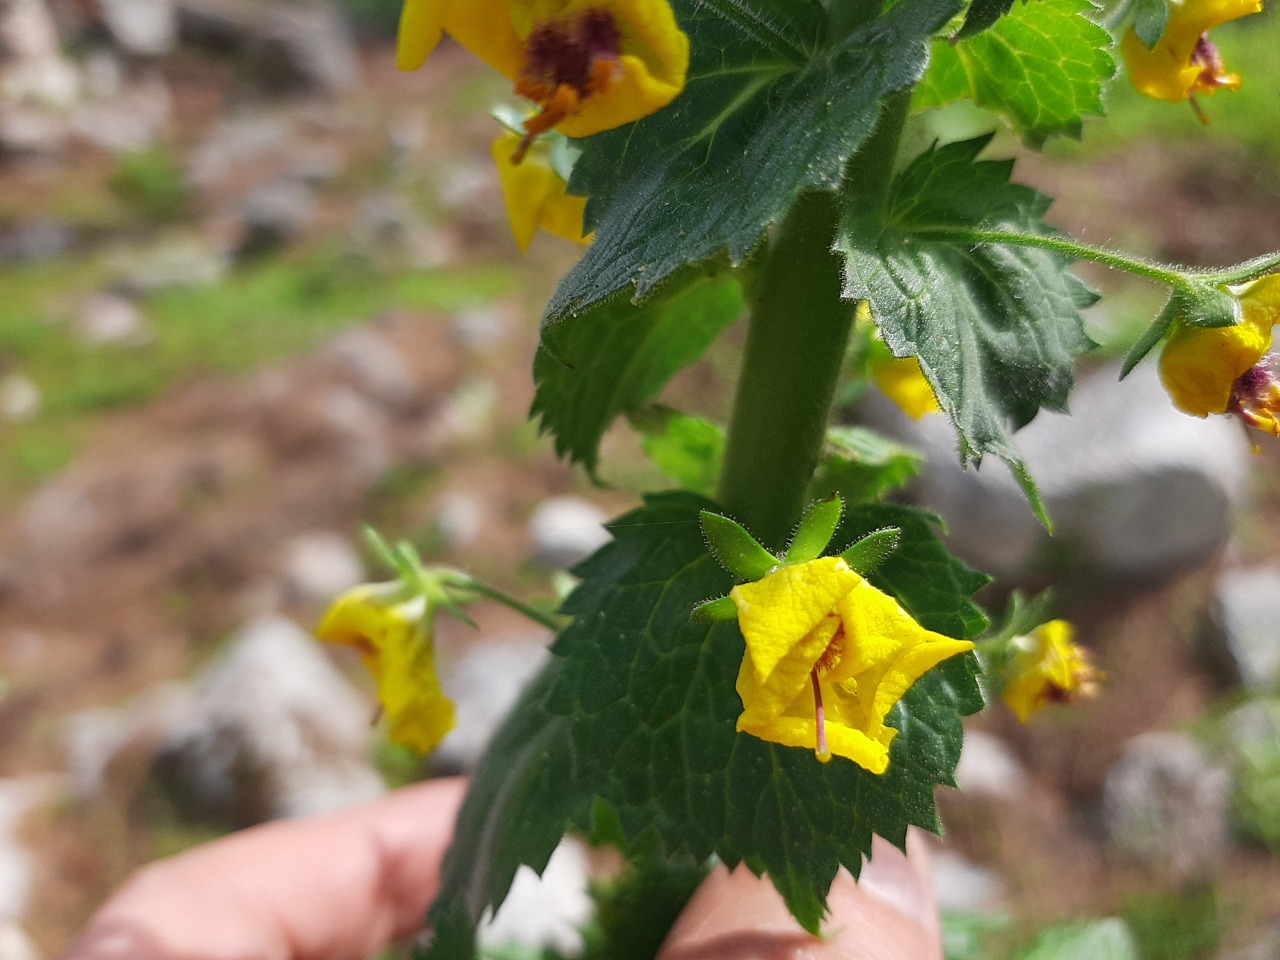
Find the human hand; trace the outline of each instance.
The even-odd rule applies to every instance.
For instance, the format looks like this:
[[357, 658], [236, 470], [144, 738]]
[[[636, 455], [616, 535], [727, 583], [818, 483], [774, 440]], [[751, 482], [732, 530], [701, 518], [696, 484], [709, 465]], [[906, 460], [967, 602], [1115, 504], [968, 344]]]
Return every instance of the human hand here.
[[[394, 940], [413, 935], [437, 890], [439, 869], [465, 787], [464, 780], [437, 780], [401, 790], [375, 803], [328, 816], [266, 824], [143, 868], [101, 908], [63, 960], [351, 960], [371, 956]], [[822, 960], [936, 960], [940, 955], [938, 924], [923, 846], [913, 837], [909, 859], [880, 839], [858, 885], [843, 871], [831, 889], [830, 937], [818, 940], [798, 928], [770, 883], [744, 871], [717, 870], [697, 892], [672, 931], [659, 960], [768, 960], [801, 957]]]

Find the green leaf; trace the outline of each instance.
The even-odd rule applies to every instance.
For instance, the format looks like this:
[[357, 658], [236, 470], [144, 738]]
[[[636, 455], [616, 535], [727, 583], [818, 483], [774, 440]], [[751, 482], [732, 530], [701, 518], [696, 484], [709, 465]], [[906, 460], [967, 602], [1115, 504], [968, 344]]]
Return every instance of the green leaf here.
[[878, 498], [884, 493], [901, 487], [918, 473], [923, 457], [919, 452], [863, 427], [831, 427], [827, 433], [827, 451], [817, 470], [809, 491], [812, 497], [821, 498], [835, 493], [851, 503]]
[[585, 139], [569, 190], [588, 197], [587, 217], [596, 237], [575, 268], [563, 279], [546, 312], [553, 319], [576, 314], [634, 285], [634, 297], [644, 298], [684, 265], [724, 254], [735, 264], [743, 261], [804, 189], [836, 189], [849, 159], [874, 128], [884, 96], [914, 84], [924, 72], [930, 35], [958, 12], [961, 0], [902, 0], [842, 39], [826, 37], [826, 11], [814, 0], [674, 0], [677, 16], [691, 43], [692, 56], [686, 88], [672, 105], [634, 124]]
[[[741, 706], [733, 687], [744, 649], [736, 624], [692, 624], [687, 612], [705, 597], [725, 593], [733, 583], [705, 552], [696, 517], [711, 504], [686, 493], [650, 496], [645, 507], [610, 525], [615, 540], [575, 570], [584, 581], [564, 607], [574, 620], [553, 647], [567, 665], [551, 701], [554, 711], [572, 717], [577, 782], [591, 785], [615, 809], [627, 837], [655, 837], [663, 855], [702, 859], [713, 854], [731, 866], [744, 861], [755, 871], [767, 871], [802, 924], [815, 930], [823, 915], [826, 890], [840, 864], [857, 874], [874, 832], [902, 845], [908, 824], [939, 829], [933, 794], [938, 783], [951, 783], [962, 737], [960, 714], [982, 708], [973, 656], [956, 657], [917, 682], [889, 719], [902, 732], [893, 744], [889, 771], [878, 777], [849, 762], [818, 763], [811, 752], [770, 744], [733, 730]], [[931, 629], [981, 627], [982, 618], [963, 590], [986, 581], [946, 555], [927, 516], [905, 508], [875, 506], [843, 522], [840, 534], [896, 521], [905, 531], [903, 546], [874, 576], [873, 583], [901, 585], [900, 602]]]
[[670, 865], [643, 859], [638, 863], [629, 865], [619, 876], [598, 884], [592, 893], [597, 907], [597, 924], [600, 929], [599, 942], [588, 947], [583, 960], [653, 960], [679, 914], [709, 871], [706, 866], [689, 863]]
[[1080, 138], [1083, 116], [1104, 114], [1103, 88], [1115, 73], [1116, 63], [1110, 51], [1113, 41], [1109, 32], [1090, 18], [1097, 8], [1090, 0], [1024, 0], [988, 29], [953, 43], [946, 40], [934, 41], [931, 65], [916, 93], [915, 106], [919, 109], [941, 106], [962, 99], [972, 99], [980, 106], [1001, 115], [1027, 144], [1039, 148], [1049, 136], [1062, 135]]
[[619, 297], [563, 322], [543, 325], [542, 341], [534, 361], [535, 396], [530, 414], [540, 416], [540, 429], [554, 434], [557, 453], [596, 472], [599, 440], [617, 416], [634, 411], [652, 399], [678, 370], [697, 359], [726, 326], [736, 320], [742, 309], [741, 292], [735, 278], [694, 269], [686, 271], [665, 288], [662, 295], [638, 306]]
[[1017, 953], [1017, 960], [1080, 960], [1085, 957], [1091, 960], [1139, 960], [1140, 956], [1137, 945], [1125, 922], [1117, 917], [1056, 927], [1044, 932], [1030, 949]]
[[725, 446], [725, 434], [722, 428], [701, 418], [685, 415], [663, 407], [649, 406], [630, 416], [632, 425], [643, 434], [643, 449], [658, 468], [685, 489], [708, 496], [714, 492], [719, 475]]
[[743, 527], [728, 517], [709, 511], [703, 511], [699, 517], [706, 548], [720, 565], [739, 579], [745, 581], [759, 580], [778, 566], [779, 559], [768, 551]]
[[1181, 302], [1175, 293], [1169, 299], [1155, 319], [1134, 344], [1125, 357], [1120, 373], [1120, 379], [1124, 379], [1168, 333], [1181, 309]]
[[1062, 256], [1033, 247], [976, 243], [966, 237], [966, 230], [991, 229], [1030, 234], [1051, 234], [1041, 218], [1051, 201], [1034, 190], [1008, 182], [1012, 161], [977, 161], [989, 137], [933, 148], [915, 159], [894, 181], [884, 213], [849, 208], [836, 246], [847, 258], [845, 296], [868, 300], [882, 337], [896, 356], [916, 356], [941, 405], [957, 428], [961, 463], [978, 462], [990, 452], [1007, 462], [1036, 507], [1035, 488], [1010, 443], [1013, 431], [1029, 422], [1042, 407], [1064, 412], [1074, 379], [1074, 360], [1094, 345], [1085, 334], [1079, 310], [1096, 299], [1086, 286], [1064, 270], [1069, 262]]
[[[543, 866], [565, 826], [626, 838], [628, 844], [669, 863], [699, 863], [712, 856], [768, 874], [802, 924], [815, 931], [824, 916], [826, 892], [839, 865], [857, 874], [875, 833], [903, 846], [909, 824], [940, 830], [934, 795], [937, 784], [952, 784], [963, 737], [961, 717], [983, 707], [973, 655], [953, 658], [915, 683], [887, 720], [897, 729], [887, 773], [878, 777], [847, 761], [820, 764], [810, 751], [781, 747], [734, 731], [741, 704], [733, 687], [745, 649], [736, 624], [694, 624], [688, 612], [705, 598], [727, 593], [734, 581], [705, 551], [698, 516], [715, 505], [690, 493], [678, 492], [648, 497], [645, 506], [609, 525], [614, 539], [574, 571], [583, 580], [561, 611], [574, 619], [554, 644], [552, 664], [525, 697], [483, 760], [460, 817], [456, 840], [446, 860], [441, 896], [430, 913], [437, 929], [432, 958], [470, 958], [475, 926], [485, 910], [501, 900], [519, 861]], [[984, 622], [968, 594], [985, 579], [946, 555], [929, 516], [902, 506], [865, 505], [844, 520], [836, 536], [851, 538], [891, 523], [904, 529], [903, 546], [871, 577], [929, 629], [971, 636]], [[601, 831], [590, 830], [601, 800], [611, 813]]]
[[866, 535], [842, 552], [840, 556], [853, 571], [864, 576], [875, 570], [898, 546], [901, 536], [901, 530], [895, 527], [888, 527]]
[[1136, 0], [1133, 4], [1133, 17], [1132, 26], [1139, 40], [1149, 49], [1153, 49], [1163, 33], [1169, 17], [1169, 7], [1168, 0]]
[[834, 495], [811, 504], [802, 516], [786, 555], [786, 563], [803, 563], [820, 557], [828, 546], [843, 513], [843, 500]]

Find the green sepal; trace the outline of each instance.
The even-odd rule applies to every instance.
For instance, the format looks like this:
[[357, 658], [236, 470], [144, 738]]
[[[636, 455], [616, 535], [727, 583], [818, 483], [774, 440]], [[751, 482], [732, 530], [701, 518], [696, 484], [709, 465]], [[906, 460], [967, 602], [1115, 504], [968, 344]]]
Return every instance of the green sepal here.
[[1169, 5], [1167, 0], [1134, 0], [1132, 7], [1133, 13], [1132, 27], [1140, 42], [1149, 49], [1153, 49], [1163, 34], [1169, 17]]
[[1120, 379], [1126, 378], [1143, 358], [1167, 335], [1179, 313], [1180, 301], [1175, 293], [1168, 300], [1155, 319], [1134, 344], [1126, 355], [1120, 374]]
[[702, 623], [712, 623], [736, 621], [738, 614], [737, 606], [730, 597], [726, 596], [702, 603], [695, 607], [690, 618], [693, 622]]
[[811, 504], [802, 516], [785, 557], [785, 562], [791, 564], [808, 562], [821, 556], [829, 544], [843, 513], [843, 501], [837, 494]]
[[1239, 301], [1226, 290], [1219, 287], [1193, 281], [1187, 289], [1175, 292], [1175, 297], [1179, 302], [1178, 319], [1192, 326], [1211, 328], [1231, 326], [1239, 322], [1240, 316]]
[[718, 563], [737, 578], [743, 581], [755, 581], [764, 577], [779, 565], [779, 560], [763, 546], [743, 527], [729, 518], [703, 509], [699, 515], [702, 532], [708, 550]]
[[898, 527], [886, 527], [868, 534], [857, 541], [839, 555], [853, 571], [864, 576], [874, 571], [896, 550], [901, 540], [902, 530]]

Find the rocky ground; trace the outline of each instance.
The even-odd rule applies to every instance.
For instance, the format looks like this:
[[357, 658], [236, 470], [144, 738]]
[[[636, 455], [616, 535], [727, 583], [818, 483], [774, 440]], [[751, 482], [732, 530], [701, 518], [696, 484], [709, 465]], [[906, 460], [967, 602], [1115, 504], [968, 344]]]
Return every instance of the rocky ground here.
[[[242, 823], [333, 807], [421, 773], [409, 759], [372, 741], [370, 700], [353, 665], [312, 645], [306, 632], [329, 596], [376, 573], [357, 544], [362, 520], [529, 598], [551, 598], [553, 573], [599, 544], [601, 518], [626, 507], [651, 474], [623, 430], [612, 438], [614, 488], [590, 490], [525, 423], [538, 309], [574, 251], [548, 239], [518, 262], [487, 158], [490, 101], [502, 92], [458, 50], [444, 50], [417, 76], [396, 74], [385, 38], [357, 42], [335, 7], [231, 0], [14, 0], [0, 13], [5, 95], [0, 101], [0, 745], [0, 959], [54, 955], [130, 867]], [[996, 465], [967, 476], [950, 467], [952, 443], [942, 423], [911, 427], [871, 402], [857, 413], [931, 453], [914, 495], [950, 520], [958, 551], [1003, 577], [991, 595], [1052, 584], [1111, 678], [1101, 701], [1024, 727], [996, 709], [976, 723], [961, 770], [962, 793], [944, 797], [952, 834], [938, 861], [940, 894], [954, 910], [1017, 916], [1017, 934], [1072, 915], [1124, 915], [1151, 956], [1251, 960], [1280, 952], [1280, 863], [1260, 841], [1276, 842], [1280, 673], [1280, 449], [1252, 456], [1232, 424], [1199, 422], [1173, 412], [1149, 372], [1118, 385], [1101, 359], [1076, 404], [1078, 420], [1044, 417], [1025, 434], [1024, 450], [1059, 522], [1060, 537], [1046, 542]], [[1020, 176], [1061, 198], [1054, 215], [1086, 236], [1103, 215], [1142, 225], [1117, 238], [1168, 259], [1219, 263], [1280, 246], [1280, 198], [1251, 153], [1139, 143], [1106, 154], [1027, 159]], [[477, 608], [480, 630], [442, 623], [445, 670], [465, 720], [433, 769], [467, 769], [492, 719], [542, 657], [546, 637], [502, 610]], [[734, 368], [731, 342], [674, 386], [681, 399], [722, 411]], [[1151, 307], [1148, 293], [1122, 286], [1093, 320], [1099, 340], [1121, 341]]]

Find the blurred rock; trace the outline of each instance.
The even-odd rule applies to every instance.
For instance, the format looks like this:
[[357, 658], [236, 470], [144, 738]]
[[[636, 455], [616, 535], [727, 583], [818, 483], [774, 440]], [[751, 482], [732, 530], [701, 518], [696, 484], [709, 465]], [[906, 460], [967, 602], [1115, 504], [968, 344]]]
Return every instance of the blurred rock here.
[[492, 737], [515, 703], [524, 687], [544, 665], [548, 657], [549, 634], [542, 632], [487, 641], [468, 646], [455, 662], [442, 666], [442, 683], [446, 692], [456, 703], [458, 724], [428, 760], [428, 767], [436, 776], [472, 772]]
[[370, 799], [382, 792], [382, 782], [369, 761], [373, 708], [329, 661], [317, 641], [286, 619], [273, 617], [251, 623], [238, 634], [227, 651], [198, 678], [196, 701], [182, 723], [170, 733], [156, 761], [156, 771], [183, 814], [238, 824], [321, 812]]
[[996, 908], [1003, 902], [1005, 894], [1003, 882], [995, 872], [975, 864], [960, 854], [947, 850], [934, 849], [930, 858], [938, 908], [943, 911], [973, 911], [984, 912]]
[[400, 347], [375, 330], [364, 327], [350, 330], [338, 336], [326, 349], [326, 356], [332, 359], [343, 373], [351, 378], [354, 386], [371, 399], [391, 408], [403, 408], [409, 406], [420, 392], [420, 386]]
[[1220, 574], [1215, 585], [1214, 601], [1210, 608], [1209, 621], [1201, 635], [1202, 644], [1213, 666], [1229, 680], [1254, 690], [1269, 689], [1280, 679], [1280, 567], [1273, 566], [1251, 569], [1231, 569]]
[[6, 229], [0, 229], [0, 261], [36, 261], [56, 257], [68, 251], [74, 240], [73, 231], [62, 222], [46, 217], [12, 225]]
[[1230, 732], [1233, 745], [1239, 747], [1262, 742], [1280, 742], [1280, 701], [1263, 699], [1245, 703], [1234, 710], [1226, 717], [1226, 728]]
[[496, 346], [508, 339], [514, 326], [518, 323], [518, 309], [509, 304], [487, 304], [482, 306], [462, 310], [453, 315], [453, 326], [462, 342], [469, 347], [482, 349]]
[[335, 96], [349, 92], [357, 87], [360, 81], [359, 63], [352, 36], [343, 18], [334, 6], [326, 3], [278, 3], [269, 5], [265, 24], [256, 48], [260, 74], [270, 88]]
[[585, 559], [609, 541], [611, 537], [604, 525], [608, 518], [607, 514], [596, 505], [576, 496], [557, 496], [544, 501], [534, 510], [529, 523], [534, 559], [540, 563], [556, 569], [568, 569]]
[[126, 293], [143, 295], [174, 288], [209, 285], [219, 282], [231, 268], [231, 258], [227, 253], [194, 238], [170, 238], [163, 243], [147, 250], [129, 250], [111, 258], [121, 276], [118, 286]]
[[107, 100], [117, 97], [124, 89], [125, 79], [124, 68], [119, 58], [108, 49], [100, 48], [90, 51], [86, 56], [82, 65], [82, 72], [86, 94], [92, 99]]
[[535, 949], [547, 948], [561, 955], [576, 956], [583, 952], [581, 928], [595, 913], [588, 891], [590, 866], [587, 854], [580, 842], [567, 837], [555, 850], [540, 877], [527, 866], [521, 866], [515, 876], [510, 893], [492, 919], [477, 930], [480, 947], [495, 950], [505, 944], [516, 944]]
[[1226, 854], [1229, 841], [1230, 778], [1226, 771], [1210, 762], [1199, 746], [1183, 733], [1157, 732], [1133, 737], [1107, 775], [1103, 792], [1104, 817], [1111, 844], [1120, 853], [1144, 863], [1180, 883], [1204, 877]]
[[0, 8], [0, 90], [8, 101], [23, 101], [54, 109], [70, 107], [79, 95], [79, 76], [73, 65], [63, 56], [55, 23], [44, 0], [7, 0]]
[[315, 411], [319, 419], [324, 441], [342, 449], [347, 463], [362, 477], [369, 479], [381, 477], [395, 463], [385, 414], [382, 407], [369, 399], [365, 394], [344, 386], [336, 386], [328, 389], [317, 399]]
[[478, 375], [469, 377], [454, 390], [441, 406], [425, 431], [424, 445], [431, 449], [482, 440], [491, 428], [496, 412], [499, 393], [496, 383], [491, 379]]
[[86, 342], [97, 345], [141, 346], [150, 342], [155, 336], [132, 301], [116, 294], [100, 293], [89, 297], [81, 307], [76, 322], [76, 330]]
[[25, 912], [33, 878], [33, 859], [18, 840], [17, 832], [22, 822], [33, 809], [46, 802], [57, 793], [58, 778], [50, 775], [28, 775], [20, 778], [0, 779], [0, 931], [9, 922], [17, 922]]
[[0, 374], [0, 421], [13, 423], [31, 420], [39, 413], [42, 403], [40, 391], [33, 381], [19, 373]]
[[1027, 775], [1021, 763], [1006, 742], [991, 734], [975, 730], [965, 730], [962, 754], [956, 772], [956, 780], [962, 796], [984, 796], [1012, 800], [1023, 796], [1027, 785]]
[[98, 707], [79, 711], [66, 718], [63, 730], [63, 747], [66, 758], [69, 790], [78, 800], [89, 801], [98, 797], [104, 786], [108, 769], [117, 756], [127, 749], [137, 748], [150, 756], [157, 750], [169, 731], [177, 725], [191, 706], [193, 695], [190, 685], [171, 681], [142, 692], [120, 707]]
[[1229, 514], [1245, 497], [1252, 457], [1237, 425], [1223, 416], [1201, 420], [1176, 411], [1159, 382], [1154, 363], [1147, 363], [1120, 383], [1114, 366], [1084, 376], [1072, 400], [1073, 416], [1043, 412], [1014, 438], [1057, 526], [1051, 540], [1038, 524], [1008, 470], [991, 456], [980, 470], [961, 471], [956, 457], [954, 431], [946, 417], [931, 416], [914, 423], [881, 398], [867, 405], [868, 417], [880, 428], [926, 451], [927, 463], [917, 490], [921, 502], [942, 514], [951, 532], [949, 546], [984, 570], [1010, 579], [1062, 565], [1085, 569], [1098, 578], [1155, 579], [1203, 562], [1218, 552], [1229, 534]]
[[284, 547], [280, 572], [286, 592], [295, 600], [308, 604], [330, 603], [340, 594], [362, 582], [365, 577], [365, 569], [359, 555], [346, 538], [336, 532], [319, 530], [301, 533], [291, 539]]
[[125, 85], [111, 97], [91, 100], [79, 107], [71, 114], [69, 128], [77, 137], [102, 149], [115, 153], [140, 152], [152, 147], [160, 140], [170, 124], [171, 100], [167, 85], [159, 73], [150, 73], [139, 80]]
[[293, 149], [288, 175], [304, 182], [310, 186], [319, 186], [335, 180], [343, 174], [347, 168], [347, 158], [342, 148], [335, 144], [312, 144]]
[[[0, 158], [12, 156], [30, 159], [48, 158], [59, 154], [65, 147], [69, 130], [65, 118], [60, 114], [54, 114], [40, 107], [22, 104], [0, 102]], [[36, 259], [42, 254], [21, 258]]]
[[245, 166], [278, 154], [286, 155], [293, 149], [299, 135], [296, 116], [277, 110], [253, 110], [219, 120], [204, 140], [192, 151], [189, 161], [189, 175], [192, 182], [202, 189], [231, 176]]
[[475, 543], [479, 536], [483, 527], [484, 508], [477, 498], [459, 491], [442, 494], [437, 502], [436, 509], [436, 522], [439, 530], [450, 548], [465, 548]]
[[245, 198], [240, 209], [245, 231], [237, 253], [241, 256], [255, 256], [274, 251], [300, 236], [315, 219], [316, 207], [314, 193], [305, 183], [293, 178], [285, 178], [263, 184], [251, 191]]
[[39, 960], [39, 954], [33, 942], [21, 927], [14, 921], [0, 918], [0, 960]]
[[96, 0], [102, 20], [115, 43], [127, 53], [146, 56], [160, 56], [170, 53], [175, 47], [178, 35], [176, 11], [173, 0]]

